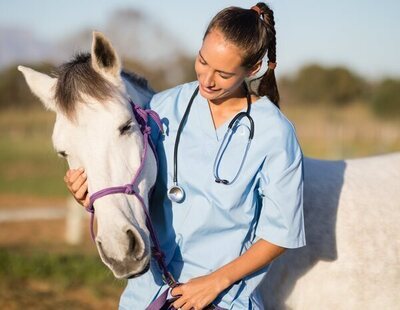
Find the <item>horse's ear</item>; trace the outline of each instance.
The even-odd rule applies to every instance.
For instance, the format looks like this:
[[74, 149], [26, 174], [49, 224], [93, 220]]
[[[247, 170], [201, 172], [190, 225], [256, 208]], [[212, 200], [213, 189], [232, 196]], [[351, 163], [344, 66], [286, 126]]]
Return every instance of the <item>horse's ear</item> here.
[[36, 71], [30, 68], [22, 66], [18, 66], [18, 70], [23, 73], [25, 79], [28, 85], [31, 90], [42, 102], [45, 107], [50, 110], [56, 111], [55, 106], [54, 96], [55, 86], [57, 82], [57, 79]]
[[102, 74], [109, 74], [115, 77], [119, 77], [121, 69], [121, 64], [116, 52], [112, 46], [110, 42], [102, 33], [98, 32], [93, 32], [93, 38], [91, 54], [92, 64], [93, 68], [98, 72]]

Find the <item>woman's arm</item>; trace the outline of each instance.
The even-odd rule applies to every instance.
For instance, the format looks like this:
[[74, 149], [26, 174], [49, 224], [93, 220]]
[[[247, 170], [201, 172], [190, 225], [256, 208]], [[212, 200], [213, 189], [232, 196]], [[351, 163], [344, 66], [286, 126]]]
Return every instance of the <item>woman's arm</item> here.
[[255, 243], [244, 253], [236, 259], [213, 272], [220, 285], [221, 291], [227, 288], [239, 280], [257, 271], [271, 262], [285, 251], [286, 248], [273, 244], [263, 239], [260, 239]]
[[185, 283], [173, 289], [171, 293], [172, 297], [181, 295], [173, 304], [174, 308], [184, 310], [193, 308], [197, 310], [202, 309], [213, 302], [218, 295], [224, 290], [239, 280], [257, 271], [271, 262], [285, 251], [285, 248], [273, 244], [263, 239], [260, 239], [255, 243], [243, 254], [231, 262], [225, 265], [208, 275], [192, 279]]

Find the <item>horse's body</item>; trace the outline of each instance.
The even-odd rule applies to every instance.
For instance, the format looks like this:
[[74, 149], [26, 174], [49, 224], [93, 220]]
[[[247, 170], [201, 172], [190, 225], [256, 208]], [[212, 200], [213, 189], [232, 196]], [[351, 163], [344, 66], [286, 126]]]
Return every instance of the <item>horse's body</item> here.
[[262, 291], [267, 309], [399, 309], [400, 301], [400, 153], [341, 161], [325, 161], [305, 158], [304, 165], [305, 184], [304, 189], [304, 211], [307, 242], [307, 246], [296, 250], [289, 250], [276, 260], [262, 284]]
[[[395, 309], [400, 303], [400, 223], [400, 154], [342, 161], [323, 161], [304, 158], [305, 191], [304, 204], [307, 247], [288, 251], [276, 260], [263, 282], [261, 288], [267, 309]], [[20, 68], [33, 92], [42, 100], [46, 107], [56, 112], [57, 118], [53, 135], [54, 146], [61, 155], [66, 155], [71, 168], [82, 166], [88, 171], [89, 193], [111, 186], [129, 183], [140, 164], [143, 140], [127, 100], [128, 94], [136, 103], [144, 105], [153, 94], [147, 88], [130, 80], [127, 75], [122, 74], [117, 56], [108, 41], [101, 34], [95, 34], [91, 57], [92, 68], [109, 83], [111, 93], [107, 100], [86, 95], [84, 88], [74, 104], [72, 116], [68, 106], [61, 107], [54, 102], [56, 87], [68, 87], [52, 78], [24, 67]], [[150, 257], [149, 237], [144, 214], [135, 198], [120, 194], [102, 198], [96, 202], [96, 213], [98, 220], [97, 245], [102, 260], [119, 278], [137, 275], [146, 270]], [[153, 154], [149, 153], [143, 173], [139, 179], [137, 189], [148, 205], [147, 195], [156, 178], [156, 164]], [[58, 93], [59, 97], [68, 101], [67, 93]]]

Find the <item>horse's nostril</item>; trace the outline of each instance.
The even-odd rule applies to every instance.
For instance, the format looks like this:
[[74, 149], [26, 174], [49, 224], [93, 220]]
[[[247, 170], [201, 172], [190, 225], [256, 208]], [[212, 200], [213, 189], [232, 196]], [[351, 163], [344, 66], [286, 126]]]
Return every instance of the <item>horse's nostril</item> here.
[[137, 236], [132, 230], [128, 230], [127, 233], [129, 243], [127, 251], [128, 256], [129, 255], [133, 255], [134, 258], [138, 260], [142, 259], [144, 254], [145, 250], [143, 242], [140, 237]]

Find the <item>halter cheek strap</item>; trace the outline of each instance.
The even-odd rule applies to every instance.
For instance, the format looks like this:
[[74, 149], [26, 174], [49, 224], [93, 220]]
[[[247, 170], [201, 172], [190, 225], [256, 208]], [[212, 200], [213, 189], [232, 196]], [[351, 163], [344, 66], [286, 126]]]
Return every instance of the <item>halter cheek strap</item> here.
[[[140, 165], [133, 178], [131, 182], [125, 185], [106, 188], [98, 191], [94, 193], [90, 196], [89, 206], [85, 209], [92, 214], [90, 227], [92, 240], [96, 239], [95, 238], [93, 226], [93, 217], [95, 211], [94, 206], [94, 202], [98, 199], [105, 196], [113, 194], [121, 193], [129, 195], [133, 195], [137, 197], [140, 201], [144, 200], [140, 196], [135, 190], [136, 183], [144, 168], [148, 150], [148, 144], [152, 148], [153, 152], [156, 156], [155, 148], [150, 138], [151, 128], [148, 124], [149, 116], [153, 119], [162, 133], [162, 126], [161, 121], [157, 113], [149, 109], [146, 110], [141, 108], [140, 106], [134, 104], [131, 99], [129, 101], [131, 105], [134, 115], [140, 127], [142, 134], [143, 134], [144, 148], [141, 159]], [[146, 207], [145, 209], [145, 213], [147, 213]]]
[[[152, 255], [156, 260], [161, 271], [164, 282], [170, 286], [171, 288], [176, 286], [177, 284], [170, 272], [168, 272], [165, 262], [165, 255], [162, 251], [147, 209], [143, 198], [135, 189], [138, 178], [142, 172], [145, 165], [145, 161], [147, 157], [148, 147], [150, 145], [156, 158], [157, 164], [158, 164], [157, 154], [153, 143], [150, 137], [151, 132], [151, 128], [148, 123], [150, 117], [157, 125], [161, 133], [163, 131], [161, 121], [157, 113], [149, 109], [144, 109], [139, 106], [134, 104], [130, 98], [130, 102], [133, 113], [140, 127], [142, 134], [143, 134], [144, 148], [141, 159], [141, 163], [132, 180], [131, 183], [125, 185], [106, 188], [96, 192], [90, 196], [90, 202], [89, 207], [85, 209], [91, 213], [90, 226], [90, 231], [93, 242], [95, 241], [94, 226], [94, 213], [95, 215], [94, 202], [98, 199], [108, 195], [120, 193], [134, 196], [138, 199], [146, 217], [146, 225], [149, 231], [152, 244]], [[154, 187], [148, 192], [150, 197]]]

